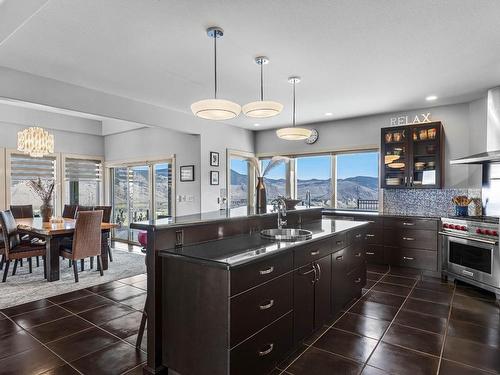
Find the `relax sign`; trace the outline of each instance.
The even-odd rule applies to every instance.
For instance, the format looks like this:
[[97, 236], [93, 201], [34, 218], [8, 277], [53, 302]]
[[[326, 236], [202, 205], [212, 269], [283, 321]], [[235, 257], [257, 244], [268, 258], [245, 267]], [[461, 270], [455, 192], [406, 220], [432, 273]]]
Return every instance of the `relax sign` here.
[[407, 116], [402, 116], [394, 117], [390, 119], [390, 125], [393, 126], [409, 125], [414, 124], [431, 122], [431, 114], [430, 112], [428, 113], [423, 113], [419, 115], [411, 116], [405, 115]]

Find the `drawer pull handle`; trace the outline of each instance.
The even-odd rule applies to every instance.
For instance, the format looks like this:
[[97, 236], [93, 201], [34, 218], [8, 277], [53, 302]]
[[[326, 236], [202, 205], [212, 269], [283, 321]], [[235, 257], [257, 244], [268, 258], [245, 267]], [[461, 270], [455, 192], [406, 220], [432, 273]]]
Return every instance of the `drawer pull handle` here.
[[360, 238], [363, 236], [360, 234], [356, 234], [355, 238]]
[[408, 226], [414, 226], [415, 224], [416, 223], [408, 222], [403, 222], [403, 225]]
[[403, 240], [408, 241], [414, 241], [415, 239], [411, 237], [403, 237]]
[[414, 258], [413, 257], [409, 257], [403, 256], [403, 259], [406, 260], [414, 260]]
[[266, 304], [264, 304], [259, 306], [260, 310], [266, 310], [270, 308], [274, 305], [274, 300], [272, 299]]
[[274, 271], [274, 267], [272, 266], [270, 266], [270, 267], [264, 270], [261, 270], [259, 271], [260, 275], [264, 275], [272, 273]]
[[320, 254], [320, 251], [318, 250], [314, 250], [316, 251], [311, 251], [310, 254], [311, 256], [315, 256]]
[[354, 255], [357, 257], [361, 257], [362, 253], [361, 255], [361, 252], [359, 252]]
[[376, 253], [372, 252], [366, 252], [367, 255], [373, 255]]
[[260, 351], [258, 351], [259, 356], [265, 356], [269, 354], [273, 351], [274, 347], [274, 345], [275, 344], [271, 343], [269, 345], [268, 343], [268, 348], [264, 350]]
[[343, 244], [343, 241], [341, 240], [339, 240], [335, 242], [337, 243], [335, 244], [339, 245]]
[[361, 282], [361, 278], [359, 276], [354, 282], [357, 284], [359, 284]]
[[372, 238], [376, 236], [373, 234], [366, 234], [367, 239], [368, 238]]
[[336, 260], [341, 261], [343, 260], [343, 255], [336, 257]]

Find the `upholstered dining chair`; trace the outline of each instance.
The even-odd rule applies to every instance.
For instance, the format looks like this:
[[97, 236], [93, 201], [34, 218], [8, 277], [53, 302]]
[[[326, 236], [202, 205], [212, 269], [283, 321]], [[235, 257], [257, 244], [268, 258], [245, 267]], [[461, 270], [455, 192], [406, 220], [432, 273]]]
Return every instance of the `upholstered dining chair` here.
[[63, 218], [74, 219], [76, 215], [77, 207], [77, 205], [69, 205], [65, 204], [63, 210], [62, 216]]
[[0, 253], [1, 257], [0, 262], [0, 270], [2, 270], [5, 262], [5, 247], [2, 230], [0, 230]]
[[77, 212], [75, 227], [73, 238], [73, 240], [63, 240], [61, 244], [60, 255], [64, 258], [71, 260], [72, 262], [74, 272], [75, 282], [78, 282], [78, 273], [77, 260], [83, 260], [90, 257], [97, 256], [97, 265], [102, 277], [103, 273], [100, 255], [101, 253], [101, 225], [103, 212], [99, 210], [100, 211], [81, 211]]
[[[111, 223], [112, 206], [94, 206], [94, 210], [102, 210], [103, 212], [103, 217], [102, 222], [105, 223]], [[107, 246], [109, 259], [110, 262], [113, 262], [113, 256], [111, 250], [111, 246]], [[91, 265], [92, 267], [92, 262], [93, 260], [91, 257]]]
[[5, 266], [2, 282], [5, 282], [7, 277], [10, 263], [14, 259], [14, 265], [12, 275], [15, 275], [18, 263], [20, 259], [25, 258], [29, 259], [30, 271], [31, 273], [31, 258], [41, 256], [44, 260], [44, 276], [46, 279], [45, 256], [46, 249], [44, 245], [34, 245], [29, 241], [22, 241], [18, 231], [15, 219], [10, 210], [0, 212], [0, 223], [2, 228], [4, 243], [4, 254]]
[[94, 206], [89, 206], [77, 205], [76, 213], [77, 211], [77, 213], [81, 211], [94, 211]]
[[12, 214], [15, 219], [26, 218], [33, 218], [33, 206], [31, 205], [10, 205], [10, 210]]

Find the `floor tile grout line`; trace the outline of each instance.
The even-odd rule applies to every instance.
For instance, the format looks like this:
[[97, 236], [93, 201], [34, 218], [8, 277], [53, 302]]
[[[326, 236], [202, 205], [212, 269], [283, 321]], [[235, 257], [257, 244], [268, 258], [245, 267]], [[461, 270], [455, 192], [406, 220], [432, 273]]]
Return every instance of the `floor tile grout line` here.
[[447, 335], [453, 307], [453, 303], [455, 295], [456, 289], [456, 284], [454, 284], [454, 289], [452, 297], [450, 304], [448, 316], [445, 329], [442, 346], [441, 345], [441, 350], [438, 365], [436, 374], [438, 375], [441, 367], [442, 359], [447, 339]]
[[458, 361], [446, 358], [445, 360], [461, 366], [463, 366], [474, 370], [478, 370], [482, 372], [484, 372], [488, 374], [494, 374], [498, 375], [498, 372], [496, 372], [492, 370], [475, 367], [465, 363], [459, 362]]
[[[336, 319], [334, 321], [331, 325], [327, 326], [328, 328], [317, 338], [308, 345], [306, 344], [306, 348], [291, 362], [288, 365], [284, 370], [283, 368], [283, 372], [287, 372], [288, 368], [289, 368], [308, 350], [320, 339], [325, 335], [328, 330], [332, 328], [341, 318], [345, 316], [354, 305], [365, 295], [372, 290], [372, 288], [381, 280], [377, 280], [375, 284], [370, 287], [364, 294], [362, 292], [361, 297], [359, 297], [356, 301], [356, 302], [350, 305], [349, 308], [345, 311]], [[382, 277], [386, 276], [389, 273], [390, 269], [389, 267], [386, 272]], [[364, 367], [363, 365], [362, 369], [362, 371]]]
[[[46, 349], [52, 353], [62, 361], [63, 361], [65, 365], [68, 365], [78, 373], [82, 375], [84, 375], [79, 370], [75, 368], [67, 361], [63, 358], [57, 353], [51, 349], [45, 344], [40, 340], [33, 335], [28, 331], [21, 327], [25, 332], [29, 335], [42, 346]], [[22, 351], [24, 352], [18, 353], [15, 355], [20, 354], [25, 352], [27, 351]], [[62, 366], [58, 366], [53, 368], [51, 369], [54, 369]], [[12, 319], [11, 321], [16, 324]], [[34, 348], [29, 349], [30, 350]], [[8, 358], [10, 357], [5, 357]]]
[[[46, 306], [35, 309], [10, 316], [2, 312], [7, 318], [13, 318], [23, 314], [25, 314], [40, 310], [49, 308], [58, 305], [45, 298], [41, 300], [45, 300], [52, 304], [51, 306]], [[1, 310], [6, 310], [11, 308], [21, 306], [25, 304], [20, 304], [22, 305], [16, 305], [6, 308], [5, 308]], [[29, 303], [36, 302], [40, 300], [36, 300], [31, 302], [26, 302]]]
[[[363, 367], [362, 372], [365, 369], [374, 353], [377, 349], [379, 345], [382, 341], [394, 322], [399, 313], [403, 308], [409, 298], [409, 296], [415, 288], [416, 285], [421, 278], [421, 276], [418, 277], [420, 278], [415, 279], [413, 286], [409, 294], [405, 299], [401, 305], [391, 321], [382, 335], [377, 344], [370, 354]], [[389, 265], [389, 270], [388, 272], [389, 274], [391, 269]]]

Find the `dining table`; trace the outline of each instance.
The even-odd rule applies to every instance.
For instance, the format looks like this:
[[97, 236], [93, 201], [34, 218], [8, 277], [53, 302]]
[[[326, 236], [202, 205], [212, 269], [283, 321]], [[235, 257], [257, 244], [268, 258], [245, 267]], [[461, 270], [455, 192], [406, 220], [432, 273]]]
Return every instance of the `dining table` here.
[[[75, 231], [76, 219], [63, 218], [53, 222], [43, 222], [41, 218], [19, 218], [16, 222], [19, 233], [26, 234], [33, 238], [35, 237], [44, 242], [46, 249], [46, 261], [47, 281], [52, 282], [60, 279], [60, 244], [62, 239], [72, 237]], [[103, 270], [108, 270], [108, 265], [109, 243], [110, 233], [111, 229], [117, 227], [117, 224], [111, 223], [101, 223], [102, 240], [101, 245], [101, 262]]]

